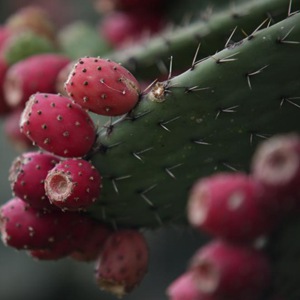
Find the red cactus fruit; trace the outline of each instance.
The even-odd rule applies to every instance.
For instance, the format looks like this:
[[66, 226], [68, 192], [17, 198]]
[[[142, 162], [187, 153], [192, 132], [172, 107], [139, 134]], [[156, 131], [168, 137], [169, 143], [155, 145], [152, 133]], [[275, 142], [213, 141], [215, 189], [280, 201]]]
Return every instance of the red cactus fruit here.
[[251, 172], [253, 177], [260, 182], [265, 188], [267, 190], [273, 193], [273, 197], [268, 201], [264, 201], [264, 204], [268, 210], [274, 211], [275, 210], [280, 213], [287, 212], [293, 210], [295, 206], [299, 208], [299, 203], [300, 189], [300, 136], [294, 132], [290, 134], [280, 135], [274, 136], [260, 144], [254, 153], [251, 164]]
[[198, 250], [191, 259], [189, 270], [194, 273], [194, 279], [198, 288], [202, 293], [226, 299], [245, 300], [251, 300], [258, 299], [268, 287], [270, 283], [271, 272], [270, 267], [270, 263], [266, 255], [262, 252], [253, 248], [225, 242], [221, 240], [214, 240], [209, 243]]
[[25, 134], [20, 131], [19, 122], [20, 124], [20, 118], [22, 113], [22, 109], [17, 109], [12, 111], [4, 118], [3, 125], [4, 134], [7, 139], [10, 143], [15, 149], [16, 150], [21, 153], [21, 152], [26, 151], [33, 147], [32, 142]]
[[138, 102], [140, 90], [139, 83], [129, 71], [115, 62], [95, 57], [85, 57], [80, 59], [74, 66], [65, 84], [65, 88], [71, 98], [72, 98], [83, 107], [93, 112], [101, 115], [114, 116], [125, 114], [131, 110], [136, 104]]
[[261, 206], [261, 197], [268, 197], [261, 185], [251, 177], [239, 172], [235, 173], [220, 173], [198, 180], [194, 185], [190, 193], [187, 208], [188, 219], [191, 225], [207, 233], [234, 241], [250, 241], [271, 231], [276, 224], [275, 220], [269, 216]]
[[20, 155], [13, 161], [9, 171], [9, 180], [11, 184], [11, 187], [15, 195], [20, 198], [24, 201], [28, 203], [32, 207], [39, 209], [51, 209], [55, 208], [49, 201], [48, 197], [46, 195], [44, 187], [44, 182], [46, 177], [48, 173], [60, 160], [59, 158], [49, 153], [45, 153], [37, 151], [33, 151], [31, 152], [27, 152]]
[[36, 249], [28, 251], [28, 254], [34, 258], [40, 260], [56, 260], [64, 258], [67, 256], [79, 261], [85, 262], [89, 262], [97, 259], [100, 253], [102, 247], [105, 241], [112, 231], [108, 226], [98, 222], [87, 215], [74, 213], [74, 220], [72, 225], [63, 239], [54, 241], [48, 248], [40, 249]]
[[[74, 240], [75, 244], [75, 251], [72, 252], [70, 256], [73, 259], [77, 261], [88, 262], [96, 260], [100, 255], [104, 244], [108, 237], [112, 234], [112, 230], [106, 225], [90, 219], [91, 221], [86, 220], [82, 225], [77, 231], [73, 233]], [[88, 232], [83, 236], [83, 232], [88, 228]]]
[[100, 195], [101, 187], [101, 175], [91, 163], [83, 159], [69, 158], [71, 159], [66, 159], [57, 164], [52, 170], [50, 170], [45, 180], [45, 190], [50, 202], [64, 210], [80, 210], [85, 209], [94, 203]]
[[149, 11], [142, 11], [138, 13], [134, 11], [125, 12], [121, 11], [116, 11], [105, 15], [99, 24], [99, 34], [105, 38], [113, 47], [118, 48], [123, 48], [134, 43], [139, 42], [144, 39], [157, 34], [162, 31], [166, 24], [164, 14], [159, 12], [159, 11], [154, 14]]
[[2, 55], [2, 50], [5, 46], [6, 41], [11, 37], [13, 33], [12, 32], [8, 27], [4, 25], [0, 25], [0, 52]]
[[28, 253], [32, 258], [45, 261], [46, 260], [58, 260], [66, 257], [70, 254], [73, 249], [72, 250], [72, 245], [68, 239], [63, 239], [61, 240], [53, 243], [49, 248], [28, 250]]
[[[0, 116], [4, 116], [9, 114], [12, 110], [10, 106], [8, 104], [5, 97], [3, 89], [4, 81], [7, 73], [8, 67], [8, 66], [4, 59], [0, 57]], [[1, 38], [1, 31], [0, 33], [0, 40]], [[0, 47], [1, 49], [1, 45], [0, 43]]]
[[21, 131], [38, 146], [42, 149], [53, 153], [59, 156], [68, 157], [81, 157], [88, 153], [94, 144], [96, 136], [96, 132], [94, 124], [91, 118], [85, 110], [79, 105], [73, 102], [68, 98], [57, 94], [37, 93], [30, 97], [22, 114], [20, 122]]
[[98, 284], [101, 289], [120, 297], [131, 291], [140, 283], [148, 269], [148, 246], [142, 234], [136, 230], [120, 230], [112, 234], [106, 241], [102, 249], [99, 259], [96, 264], [95, 276]]
[[174, 280], [168, 287], [166, 292], [169, 300], [217, 300], [219, 299], [211, 295], [203, 294], [196, 285], [194, 278], [194, 272], [188, 271], [187, 271]]
[[11, 199], [0, 207], [1, 234], [2, 240], [6, 245], [19, 249], [40, 249], [49, 248], [56, 241], [65, 238], [76, 221], [76, 216], [74, 213], [62, 212], [59, 210], [44, 212], [31, 207], [21, 199], [17, 197]]
[[14, 64], [7, 70], [3, 86], [5, 98], [9, 106], [23, 108], [26, 102], [32, 94], [37, 92], [54, 93], [56, 92], [56, 79], [60, 70], [66, 66], [70, 61], [70, 59], [64, 55], [51, 53], [47, 53], [45, 54], [37, 54], [24, 59]]

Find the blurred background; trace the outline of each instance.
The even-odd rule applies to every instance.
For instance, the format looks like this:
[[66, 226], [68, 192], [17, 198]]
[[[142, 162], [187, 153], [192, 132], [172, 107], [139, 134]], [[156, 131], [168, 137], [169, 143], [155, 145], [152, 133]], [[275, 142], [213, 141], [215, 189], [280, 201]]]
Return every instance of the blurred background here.
[[9, 0], [5, 1], [1, 1], [1, 10], [0, 15], [3, 22], [8, 16], [16, 11], [20, 8], [30, 5], [37, 5], [46, 9], [57, 26], [60, 27], [67, 24], [73, 20], [78, 19], [90, 20], [91, 22], [95, 21], [98, 17], [98, 15], [93, 8], [92, 5], [93, 0], [84, 1], [76, 0], [53, 0], [49, 1], [41, 0]]
[[[13, 250], [0, 243], [0, 300], [19, 300], [23, 299], [38, 300], [58, 299], [71, 300], [87, 299], [92, 300], [100, 299], [107, 300], [115, 298], [99, 290], [94, 280], [93, 273], [93, 263], [79, 263], [69, 259], [52, 262], [35, 261], [24, 252]], [[145, 232], [150, 249], [150, 264], [149, 271], [142, 283], [134, 292], [123, 299], [132, 300], [161, 300], [166, 299], [165, 290], [169, 283], [183, 272], [189, 259], [204, 239], [190, 229], [175, 228], [171, 227], [161, 230]], [[72, 0], [52, 0], [43, 1], [34, 0], [30, 1], [22, 0], [0, 1], [0, 23], [4, 22], [10, 15], [23, 6], [37, 4], [46, 9], [58, 28], [62, 27], [74, 20], [87, 20], [94, 25], [99, 19], [99, 14], [93, 8], [92, 1]], [[0, 121], [0, 188], [1, 194], [0, 201], [1, 205], [12, 197], [8, 179], [8, 171], [12, 161], [19, 153], [8, 141], [3, 132], [3, 117]]]

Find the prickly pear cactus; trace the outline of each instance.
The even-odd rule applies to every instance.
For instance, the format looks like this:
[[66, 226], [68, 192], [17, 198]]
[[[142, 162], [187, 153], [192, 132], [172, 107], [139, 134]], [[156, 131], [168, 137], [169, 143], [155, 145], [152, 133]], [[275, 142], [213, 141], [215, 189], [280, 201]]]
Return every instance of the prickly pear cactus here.
[[[126, 116], [100, 131], [98, 145], [91, 158], [104, 177], [103, 192], [100, 200], [91, 211], [102, 219], [114, 222], [116, 225], [156, 227], [168, 222], [184, 222], [185, 214], [186, 193], [195, 179], [217, 171], [233, 169], [247, 171], [249, 161], [257, 143], [263, 138], [282, 132], [294, 131], [299, 129], [297, 118], [299, 112], [293, 100], [297, 98], [300, 85], [297, 75], [299, 63], [295, 58], [299, 50], [298, 44], [300, 29], [296, 25], [300, 20], [299, 15], [294, 15], [276, 24], [252, 33], [245, 39], [203, 60], [198, 61], [197, 55], [191, 61], [190, 67], [186, 72], [163, 82], [156, 82], [149, 92], [142, 95], [138, 106]], [[281, 84], [274, 89], [274, 83], [280, 79]]]
[[[222, 221], [225, 226], [241, 219], [241, 232], [255, 222], [247, 222], [247, 216], [256, 217], [254, 212], [259, 211], [260, 220], [267, 218], [266, 233], [263, 244], [260, 235], [248, 239], [228, 240], [217, 230], [209, 236], [213, 241], [199, 250], [187, 265], [186, 272], [168, 287], [164, 287], [164, 295], [170, 300], [187, 299], [250, 300], [298, 299], [299, 267], [295, 262], [299, 251], [295, 236], [298, 232], [299, 188], [293, 188], [286, 195], [276, 187], [271, 188], [256, 178], [252, 168], [252, 159], [260, 145], [279, 135], [300, 134], [299, 116], [300, 101], [300, 2], [288, 0], [238, 0], [233, 4], [228, 1], [186, 1], [186, 5], [172, 1], [151, 1], [143, 8], [137, 8], [139, 1], [108, 0], [94, 0], [90, 6], [99, 14], [99, 25], [93, 27], [83, 22], [75, 22], [57, 32], [57, 42], [49, 47], [39, 47], [42, 37], [35, 31], [25, 31], [30, 38], [30, 50], [24, 48], [20, 32], [11, 32], [2, 40], [0, 27], [0, 50], [3, 63], [7, 66], [0, 77], [1, 96], [0, 103], [6, 104], [11, 93], [23, 94], [30, 88], [17, 86], [7, 89], [5, 72], [17, 62], [25, 58], [46, 52], [63, 54], [75, 63], [72, 70], [70, 65], [57, 76], [57, 85], [65, 87], [63, 98], [48, 90], [36, 90], [24, 106], [19, 120], [21, 133], [33, 142], [32, 150], [51, 152], [57, 159], [56, 165], [64, 165], [60, 172], [42, 170], [43, 178], [39, 179], [44, 204], [50, 198], [46, 208], [30, 203], [25, 179], [41, 170], [42, 166], [31, 161], [35, 172], [29, 169], [29, 163], [20, 156], [10, 175], [13, 198], [0, 207], [0, 228], [2, 241], [7, 246], [17, 245], [35, 259], [42, 260], [56, 260], [67, 257], [82, 262], [96, 261], [96, 280], [100, 289], [120, 297], [130, 293], [139, 285], [143, 287], [142, 279], [148, 271], [149, 249], [143, 232], [172, 227], [200, 229], [200, 235], [206, 233], [202, 223], [208, 210], [208, 192], [202, 192], [192, 197], [191, 192], [197, 181], [219, 174], [243, 174], [260, 193], [250, 197], [247, 188], [238, 187], [228, 199], [219, 198], [215, 201], [227, 201], [228, 215]], [[128, 87], [137, 99], [123, 115], [95, 114], [99, 109], [84, 108], [79, 102], [89, 105], [93, 96], [99, 101], [109, 101], [106, 91], [96, 95], [93, 84], [110, 90], [111, 95], [128, 97]], [[300, 141], [295, 147], [278, 150], [279, 155], [269, 158], [270, 167], [274, 161], [274, 172], [285, 170], [283, 181], [294, 171], [292, 182], [298, 184], [300, 176]], [[94, 122], [91, 127], [93, 137], [87, 151], [70, 157], [64, 155], [66, 151], [55, 153], [57, 147], [68, 148], [73, 140], [81, 148], [78, 130], [85, 123], [70, 112], [76, 106], [84, 118]], [[111, 43], [109, 34], [114, 31], [105, 32], [100, 23], [115, 16], [115, 29], [124, 43]], [[296, 205], [282, 216], [266, 200], [281, 198]], [[157, 34], [153, 34], [153, 23], [144, 24], [150, 14], [163, 15], [166, 26]], [[87, 62], [95, 64], [98, 72], [111, 69], [115, 77], [93, 79]], [[192, 223], [188, 211], [190, 198], [200, 201], [194, 207], [199, 211]], [[141, 14], [137, 29], [148, 28], [143, 32], [137, 31], [127, 14]], [[89, 94], [78, 101], [74, 95], [81, 79], [80, 94], [89, 89]], [[88, 161], [94, 173], [83, 171], [83, 161]], [[88, 193], [91, 198], [91, 205], [80, 206]], [[25, 200], [14, 191], [14, 186], [21, 186]], [[125, 77], [134, 76], [138, 83], [133, 87]], [[52, 192], [59, 198], [59, 206], [54, 203]], [[67, 199], [70, 195], [74, 204], [68, 208]], [[191, 17], [187, 21], [181, 16], [183, 11]], [[216, 212], [217, 218], [207, 224], [213, 224], [223, 214]], [[228, 176], [228, 186], [234, 191], [233, 183]], [[105, 67], [97, 65], [100, 59], [106, 61]], [[115, 62], [126, 68], [119, 77], [120, 67]], [[76, 72], [80, 72], [80, 80], [74, 81]], [[58, 102], [54, 99], [65, 99], [67, 105]], [[249, 266], [242, 263], [246, 258], [250, 261]], [[256, 228], [251, 232], [265, 232]], [[56, 131], [59, 126], [64, 134]], [[242, 206], [243, 214], [237, 215]], [[117, 88], [123, 83], [126, 88]], [[79, 189], [80, 195], [74, 194]]]

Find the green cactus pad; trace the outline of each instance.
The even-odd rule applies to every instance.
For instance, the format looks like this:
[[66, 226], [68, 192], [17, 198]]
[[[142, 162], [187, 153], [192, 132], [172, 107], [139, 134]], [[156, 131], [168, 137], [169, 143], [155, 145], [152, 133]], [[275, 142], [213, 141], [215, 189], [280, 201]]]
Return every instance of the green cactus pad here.
[[[110, 58], [121, 63], [141, 78], [153, 78], [159, 74], [165, 72], [171, 56], [173, 56], [173, 66], [175, 70], [186, 70], [191, 61], [197, 47], [200, 44], [199, 58], [203, 58], [223, 49], [225, 45], [242, 39], [256, 30], [259, 26], [266, 27], [268, 23], [278, 22], [286, 17], [289, 6], [289, 0], [252, 0], [248, 1], [240, 1], [232, 5], [227, 5], [227, 9], [213, 11], [199, 20], [194, 18], [191, 23], [185, 26], [178, 26], [165, 32], [154, 38], [141, 44], [124, 49], [115, 53], [111, 54]], [[300, 9], [300, 4], [295, 1], [291, 8], [294, 10]]]
[[257, 144], [263, 139], [275, 134], [299, 130], [300, 102], [299, 52], [300, 48], [300, 14], [293, 14], [283, 21], [254, 33], [247, 38], [200, 62], [194, 62], [188, 71], [167, 81], [156, 84], [148, 94], [143, 95], [137, 107], [123, 118], [100, 131], [98, 149], [91, 155], [91, 159], [103, 176], [103, 190], [98, 202], [90, 211], [95, 217], [118, 226], [141, 227], [155, 227], [170, 223], [185, 223], [186, 203], [189, 189], [195, 180], [217, 171], [248, 170], [249, 162]]

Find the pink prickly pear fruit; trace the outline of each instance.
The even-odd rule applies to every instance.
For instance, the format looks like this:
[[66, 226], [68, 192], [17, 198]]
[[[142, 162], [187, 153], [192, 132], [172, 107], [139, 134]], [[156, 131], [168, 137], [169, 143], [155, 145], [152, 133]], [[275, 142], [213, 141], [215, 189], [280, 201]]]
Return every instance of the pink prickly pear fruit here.
[[14, 107], [23, 108], [26, 102], [32, 94], [39, 92], [50, 93], [56, 93], [56, 79], [61, 69], [67, 65], [70, 61], [70, 59], [64, 55], [51, 53], [47, 53], [45, 54], [37, 54], [24, 59], [14, 64], [8, 69], [5, 77], [3, 86], [5, 98], [9, 106]]
[[[3, 87], [4, 83], [8, 68], [8, 65], [3, 58], [0, 57], [0, 116], [5, 116], [9, 114], [12, 110], [10, 106], [9, 106], [7, 102], [4, 94]], [[1, 43], [0, 45], [0, 52], [1, 50]], [[1, 38], [1, 32], [0, 34], [0, 40]]]
[[248, 242], [253, 240], [270, 232], [276, 225], [276, 219], [270, 217], [262, 207], [260, 202], [262, 197], [268, 197], [259, 182], [244, 173], [237, 172], [235, 173], [220, 173], [198, 180], [192, 188], [189, 196], [187, 208], [187, 213], [190, 224], [201, 231], [236, 242]]
[[168, 287], [166, 291], [169, 300], [217, 300], [219, 299], [211, 295], [204, 294], [200, 291], [195, 282], [194, 275], [194, 273], [190, 271], [187, 271], [174, 280]]
[[28, 252], [30, 256], [39, 260], [56, 260], [64, 258], [67, 256], [79, 261], [88, 262], [95, 260], [99, 255], [104, 242], [112, 231], [108, 226], [98, 222], [86, 214], [73, 213], [75, 217], [71, 221], [71, 225], [67, 224], [68, 229], [66, 234], [63, 239], [57, 240], [50, 245], [50, 247], [42, 249], [35, 249]]
[[13, 34], [11, 30], [6, 26], [4, 25], [0, 25], [0, 52], [2, 55], [2, 50], [5, 46], [5, 44]]
[[46, 195], [44, 187], [44, 182], [48, 173], [60, 160], [59, 158], [51, 154], [38, 151], [32, 151], [21, 154], [14, 159], [10, 168], [9, 173], [9, 179], [11, 186], [11, 188], [14, 193], [14, 195], [20, 198], [31, 206], [37, 209], [45, 209], [45, 210], [58, 208], [50, 203], [48, 198]]
[[89, 162], [83, 159], [77, 158], [71, 158], [60, 161], [53, 169], [48, 172], [44, 185], [46, 193], [51, 203], [64, 210], [82, 210], [87, 208], [93, 204], [96, 201], [100, 194], [101, 188], [101, 176], [97, 169]]
[[21, 117], [20, 124], [21, 131], [39, 147], [42, 149], [63, 157], [81, 157], [85, 155], [91, 150], [96, 138], [96, 131], [94, 123], [88, 113], [79, 105], [73, 102], [68, 98], [58, 94], [42, 93], [36, 93], [31, 96], [26, 105]]
[[20, 124], [20, 118], [22, 113], [22, 109], [18, 109], [11, 111], [4, 119], [3, 124], [4, 134], [7, 139], [14, 148], [17, 151], [21, 153], [22, 152], [27, 151], [32, 148], [33, 148], [32, 142], [25, 134], [20, 131], [19, 122]]
[[64, 239], [76, 220], [76, 216], [70, 213], [65, 213], [58, 210], [45, 212], [33, 208], [21, 199], [17, 197], [11, 199], [0, 207], [0, 223], [1, 237], [4, 244], [11, 247], [28, 250], [49, 248], [55, 241]]
[[[84, 237], [77, 239], [76, 245], [76, 249], [70, 254], [71, 258], [77, 261], [87, 262], [94, 261], [100, 256], [103, 246], [108, 237], [112, 234], [112, 230], [106, 225], [95, 221], [90, 223], [89, 230]], [[82, 232], [82, 226], [79, 230]], [[73, 235], [78, 236], [76, 233]]]
[[126, 69], [117, 63], [110, 60], [102, 59], [98, 57], [86, 57], [78, 59], [79, 60], [71, 71], [65, 84], [65, 88], [68, 94], [72, 99], [83, 107], [97, 114], [111, 116], [115, 116], [124, 114], [130, 111], [138, 102], [140, 90], [139, 84], [135, 77]]
[[49, 248], [39, 249], [28, 250], [28, 254], [33, 258], [39, 260], [45, 261], [52, 260], [58, 260], [67, 257], [72, 251], [72, 245], [68, 239], [66, 238], [52, 244]]
[[144, 237], [141, 233], [135, 230], [120, 230], [112, 234], [106, 241], [102, 249], [99, 259], [96, 264], [95, 276], [100, 289], [107, 291], [119, 297], [121, 297], [130, 292], [141, 282], [148, 269], [148, 247]]
[[299, 208], [298, 200], [300, 195], [300, 138], [298, 134], [294, 133], [274, 136], [259, 145], [253, 156], [251, 164], [251, 172], [253, 177], [263, 185], [266, 190], [273, 194], [273, 197], [263, 202], [267, 210], [275, 211], [281, 214], [284, 212], [289, 212], [295, 208]]
[[227, 299], [248, 300], [258, 299], [266, 290], [269, 286], [271, 278], [271, 270], [270, 263], [267, 257], [262, 251], [246, 246], [230, 243], [217, 239], [200, 248], [193, 256], [190, 263], [189, 271], [194, 273], [193, 275], [196, 285], [203, 294], [214, 296]]
[[162, 31], [166, 24], [164, 14], [160, 12], [151, 13], [151, 11], [146, 10], [144, 11], [115, 11], [104, 16], [99, 24], [99, 34], [105, 38], [112, 46], [118, 49], [122, 49], [126, 47], [156, 34]]

